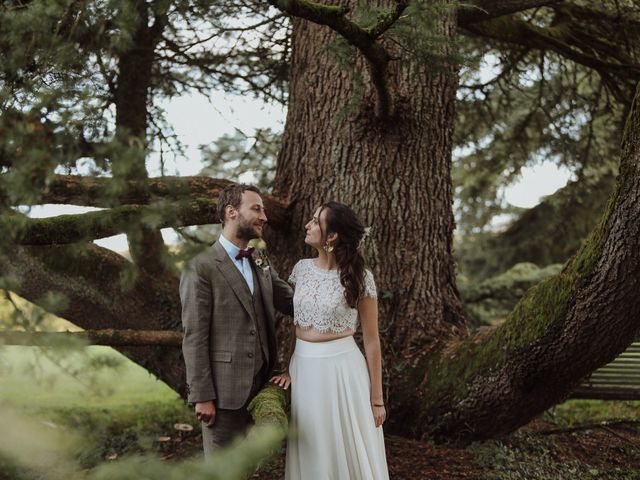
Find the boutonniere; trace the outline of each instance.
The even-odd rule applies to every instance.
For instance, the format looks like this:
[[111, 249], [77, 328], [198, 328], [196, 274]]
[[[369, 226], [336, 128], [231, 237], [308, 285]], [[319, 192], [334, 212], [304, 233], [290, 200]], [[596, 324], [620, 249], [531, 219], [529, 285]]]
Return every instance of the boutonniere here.
[[262, 239], [254, 239], [249, 242], [248, 246], [254, 248], [254, 251], [252, 255], [255, 265], [261, 269], [264, 273], [268, 272], [270, 267], [266, 250], [267, 246], [266, 242]]

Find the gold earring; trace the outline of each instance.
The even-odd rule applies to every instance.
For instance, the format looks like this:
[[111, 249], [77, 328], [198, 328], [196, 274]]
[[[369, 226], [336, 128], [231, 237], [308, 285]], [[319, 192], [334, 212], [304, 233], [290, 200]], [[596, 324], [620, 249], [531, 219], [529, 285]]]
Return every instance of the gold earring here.
[[323, 247], [323, 248], [327, 253], [331, 253], [334, 249], [333, 245], [332, 245], [327, 241]]

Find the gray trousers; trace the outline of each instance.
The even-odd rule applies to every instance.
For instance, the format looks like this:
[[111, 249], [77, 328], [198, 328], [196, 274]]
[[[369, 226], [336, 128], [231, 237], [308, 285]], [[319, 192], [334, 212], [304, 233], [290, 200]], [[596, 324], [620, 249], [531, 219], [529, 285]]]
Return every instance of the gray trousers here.
[[234, 410], [216, 408], [216, 416], [213, 426], [208, 427], [206, 423], [201, 422], [204, 455], [205, 459], [209, 458], [216, 449], [227, 445], [237, 437], [245, 433], [251, 422], [251, 417], [247, 410], [248, 405], [262, 387], [264, 383], [265, 375], [261, 372], [255, 376], [249, 397], [246, 403], [240, 409]]

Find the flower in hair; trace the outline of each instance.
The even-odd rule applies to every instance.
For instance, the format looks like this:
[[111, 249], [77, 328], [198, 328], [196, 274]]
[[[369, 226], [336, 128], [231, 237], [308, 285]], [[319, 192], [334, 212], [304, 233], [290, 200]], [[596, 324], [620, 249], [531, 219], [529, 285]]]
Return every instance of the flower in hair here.
[[369, 226], [364, 228], [364, 232], [360, 240], [358, 245], [358, 249], [362, 248], [367, 238], [370, 236], [372, 227]]

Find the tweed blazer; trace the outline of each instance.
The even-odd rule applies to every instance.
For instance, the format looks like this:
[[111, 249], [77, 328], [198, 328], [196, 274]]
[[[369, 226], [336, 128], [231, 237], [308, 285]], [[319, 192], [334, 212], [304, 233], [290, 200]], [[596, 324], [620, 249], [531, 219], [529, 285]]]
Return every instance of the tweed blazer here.
[[[183, 342], [182, 348], [186, 369], [188, 402], [215, 400], [217, 408], [228, 409], [241, 409], [248, 399], [253, 382], [255, 362], [260, 360], [255, 357], [256, 321], [251, 294], [246, 281], [223, 247], [218, 242], [189, 261], [183, 269], [180, 284], [180, 294], [182, 306]], [[254, 288], [261, 288], [264, 306], [267, 338], [261, 340], [263, 349], [269, 352], [268, 372], [272, 370], [277, 355], [276, 350], [274, 308], [286, 314], [292, 314], [293, 289], [283, 280], [279, 278], [272, 266], [257, 268], [252, 257], [251, 261], [258, 281]]]

